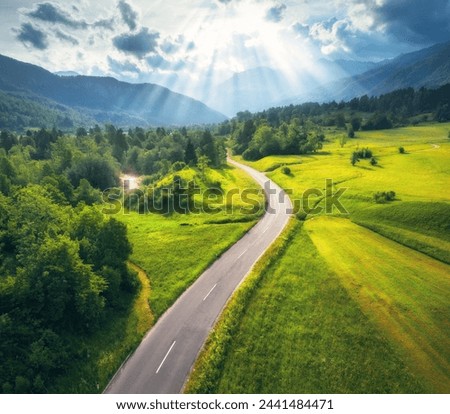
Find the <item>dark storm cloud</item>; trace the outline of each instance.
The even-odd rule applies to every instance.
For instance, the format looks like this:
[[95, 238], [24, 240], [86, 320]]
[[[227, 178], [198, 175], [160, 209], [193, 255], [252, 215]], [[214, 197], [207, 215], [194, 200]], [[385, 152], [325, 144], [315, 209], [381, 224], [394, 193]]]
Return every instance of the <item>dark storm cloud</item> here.
[[31, 23], [25, 23], [21, 25], [20, 29], [16, 30], [17, 34], [16, 38], [25, 44], [28, 45], [40, 50], [45, 50], [48, 46], [47, 35], [40, 30], [35, 28]]
[[83, 29], [87, 28], [88, 24], [83, 20], [77, 20], [72, 18], [69, 13], [61, 9], [58, 5], [51, 3], [38, 3], [35, 9], [26, 13], [29, 17], [40, 20], [45, 22], [54, 23], [58, 23], [72, 28]]
[[[379, 6], [372, 5], [372, 9], [376, 24], [385, 24], [387, 32], [393, 35], [399, 40], [411, 43], [434, 43], [450, 40], [450, 2], [447, 0], [390, 0]], [[369, 2], [364, 1], [365, 5]]]
[[141, 58], [147, 54], [156, 50], [157, 44], [157, 39], [161, 36], [156, 32], [149, 32], [148, 28], [142, 28], [138, 33], [134, 34], [124, 34], [117, 36], [113, 38], [113, 44], [117, 49], [126, 53], [129, 53]]
[[284, 12], [287, 8], [285, 4], [279, 4], [279, 5], [272, 7], [267, 11], [266, 15], [266, 19], [270, 21], [277, 22], [282, 21]]
[[125, 1], [121, 0], [118, 5], [119, 10], [121, 14], [122, 19], [127, 25], [130, 29], [131, 30], [135, 30], [137, 26], [138, 13]]

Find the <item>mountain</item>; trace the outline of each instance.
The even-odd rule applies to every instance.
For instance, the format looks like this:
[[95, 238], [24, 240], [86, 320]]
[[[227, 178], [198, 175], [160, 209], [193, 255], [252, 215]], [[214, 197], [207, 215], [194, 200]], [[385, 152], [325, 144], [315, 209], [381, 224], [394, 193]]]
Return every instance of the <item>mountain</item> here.
[[370, 70], [358, 75], [344, 78], [327, 84], [314, 90], [283, 101], [282, 104], [297, 103], [309, 101], [319, 101], [317, 102], [348, 100], [361, 95], [376, 96], [399, 89], [410, 87], [417, 89], [421, 87], [434, 88], [450, 82], [450, 41], [414, 52], [402, 55], [391, 60], [385, 61]]
[[76, 72], [72, 71], [57, 71], [59, 72], [54, 72], [55, 75], [62, 76], [79, 76], [80, 74]]
[[[305, 92], [311, 92], [322, 85], [320, 78], [314, 73], [303, 71], [288, 76], [269, 67], [257, 67], [239, 73], [235, 73], [228, 79], [218, 85], [212, 92], [206, 101], [208, 105], [230, 116], [234, 116], [237, 112], [247, 110], [254, 112], [264, 109], [282, 100], [292, 96], [292, 91], [300, 88]], [[320, 70], [322, 79], [335, 80], [364, 72], [379, 66], [381, 63], [355, 61], [351, 60], [340, 60], [332, 61], [325, 59], [321, 59], [316, 63]]]
[[152, 125], [185, 125], [215, 123], [223, 121], [227, 118], [218, 112], [211, 109], [201, 102], [154, 84], [131, 84], [108, 77], [76, 76], [57, 76], [40, 67], [22, 62], [0, 55], [0, 91], [16, 98], [37, 101], [41, 100], [43, 105], [47, 106], [50, 101], [52, 105], [59, 104], [61, 110], [66, 111], [70, 109], [79, 113], [100, 123], [111, 122], [124, 126], [135, 125], [147, 126]]
[[288, 82], [279, 72], [267, 67], [258, 67], [238, 73], [235, 73], [228, 79], [214, 87], [205, 102], [212, 107], [230, 116], [234, 116], [237, 112], [246, 110], [257, 111], [265, 108], [268, 103], [285, 98], [289, 87]]
[[319, 59], [318, 63], [319, 63], [326, 72], [328, 79], [336, 80], [342, 78], [353, 76], [360, 74], [384, 65], [386, 61], [378, 62], [379, 63], [364, 61], [360, 61], [340, 59], [332, 61], [327, 59]]

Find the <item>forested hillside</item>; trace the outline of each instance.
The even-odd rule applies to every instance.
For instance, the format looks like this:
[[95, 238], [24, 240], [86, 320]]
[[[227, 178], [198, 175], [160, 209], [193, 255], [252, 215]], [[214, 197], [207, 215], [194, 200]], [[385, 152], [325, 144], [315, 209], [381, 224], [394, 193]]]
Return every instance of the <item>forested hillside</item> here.
[[[76, 76], [68, 76], [62, 77], [51, 73], [40, 67], [22, 62], [0, 55], [0, 91], [4, 92], [0, 99], [7, 94], [9, 100], [24, 100], [22, 106], [28, 106], [30, 100], [38, 101], [45, 107], [40, 111], [48, 117], [57, 117], [59, 111], [69, 111], [68, 119], [76, 125], [93, 125], [92, 119], [99, 123], [111, 122], [119, 125], [134, 126], [181, 125], [207, 124], [223, 121], [226, 117], [198, 101], [155, 84], [133, 84], [122, 82], [110, 77]], [[60, 128], [68, 128], [65, 124], [58, 120], [50, 125], [32, 117], [23, 117], [14, 123], [11, 115], [15, 114], [10, 102], [6, 102], [8, 106], [0, 110], [0, 128], [11, 127], [16, 128], [49, 126], [54, 125]], [[1, 119], [6, 117], [7, 124]]]
[[[110, 125], [103, 129], [96, 127], [88, 131], [80, 127], [76, 136], [64, 135], [61, 131], [44, 129], [20, 135], [6, 131], [0, 133], [0, 355], [2, 366], [0, 373], [0, 389], [5, 393], [47, 392], [54, 389], [55, 383], [68, 367], [86, 362], [91, 351], [84, 346], [84, 340], [101, 329], [104, 323], [120, 317], [129, 306], [139, 287], [135, 272], [129, 270], [127, 263], [131, 250], [125, 225], [111, 216], [104, 215], [101, 208], [102, 190], [119, 186], [119, 173], [123, 170], [147, 175], [147, 183], [156, 182], [167, 174], [184, 168], [187, 164], [203, 168], [219, 166], [224, 162], [225, 148], [206, 130], [145, 130], [136, 128], [126, 133]], [[160, 199], [171, 196], [171, 192], [161, 192]], [[116, 187], [115, 194], [121, 194], [121, 189]]]
[[450, 120], [450, 83], [435, 89], [422, 88], [416, 91], [412, 88], [402, 89], [377, 97], [365, 95], [346, 102], [310, 103], [273, 108], [254, 114], [247, 112], [239, 112], [236, 118], [221, 124], [220, 130], [224, 133], [232, 133], [232, 147], [235, 154], [242, 155], [247, 160], [255, 160], [270, 155], [282, 155], [305, 154], [315, 152], [321, 149], [325, 138], [324, 127], [336, 127], [343, 130], [352, 139], [359, 130], [377, 130], [416, 124], [422, 121], [431, 120], [442, 122]]

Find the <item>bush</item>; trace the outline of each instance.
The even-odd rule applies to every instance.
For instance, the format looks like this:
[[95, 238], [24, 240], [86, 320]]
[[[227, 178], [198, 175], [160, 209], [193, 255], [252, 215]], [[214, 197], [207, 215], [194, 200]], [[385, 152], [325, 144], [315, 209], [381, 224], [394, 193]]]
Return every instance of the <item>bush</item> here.
[[370, 159], [370, 163], [372, 166], [376, 166], [378, 163], [375, 157], [373, 157]]
[[380, 204], [388, 202], [395, 200], [396, 194], [394, 191], [390, 191], [386, 192], [378, 192], [374, 194], [374, 198], [375, 202]]
[[398, 149], [400, 154], [405, 154], [405, 151], [404, 147], [399, 147], [399, 149]]
[[355, 137], [355, 133], [353, 127], [351, 126], [349, 126], [347, 135], [348, 135], [349, 138], [353, 138]]
[[283, 167], [281, 171], [282, 171], [282, 173], [286, 175], [290, 175], [291, 173], [291, 169], [288, 167]]
[[356, 151], [355, 152], [359, 159], [369, 159], [373, 157], [373, 155], [372, 151], [368, 148], [363, 148]]

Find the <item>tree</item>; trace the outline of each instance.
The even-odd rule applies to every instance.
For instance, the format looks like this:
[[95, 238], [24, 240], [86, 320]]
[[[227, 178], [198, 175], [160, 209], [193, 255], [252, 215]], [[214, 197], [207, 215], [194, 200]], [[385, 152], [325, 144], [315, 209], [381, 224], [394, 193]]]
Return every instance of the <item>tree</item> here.
[[336, 116], [336, 120], [335, 120], [337, 128], [345, 129], [346, 125], [345, 124], [345, 118], [343, 114], [342, 113], [338, 113]]
[[78, 129], [77, 127], [76, 133], [76, 137], [78, 138], [87, 136], [88, 134], [85, 128], [83, 127], [79, 127]]
[[210, 161], [208, 157], [204, 155], [200, 155], [198, 158], [197, 163], [197, 167], [200, 171], [203, 178], [205, 177], [205, 173], [210, 163]]
[[351, 162], [352, 166], [355, 166], [358, 161], [359, 163], [359, 157], [357, 152], [356, 151], [352, 153], [351, 158]]
[[341, 136], [340, 134], [339, 141], [340, 147], [343, 148], [347, 142], [347, 136], [343, 134]]
[[186, 146], [184, 160], [187, 165], [191, 165], [192, 166], [197, 164], [197, 157], [196, 153], [195, 148], [190, 138], [189, 137]]
[[103, 190], [114, 187], [118, 184], [118, 177], [116, 169], [110, 160], [103, 158], [100, 155], [92, 154], [83, 157], [74, 162], [71, 168], [69, 169], [68, 174], [69, 179], [74, 187], [78, 187], [82, 178], [86, 179], [95, 188]]
[[233, 149], [234, 153], [239, 155], [243, 153], [248, 147], [256, 130], [255, 125], [252, 119], [246, 119], [244, 123], [241, 127], [237, 128], [235, 132], [233, 137], [234, 141]]
[[349, 138], [353, 138], [355, 137], [355, 133], [353, 128], [351, 125], [348, 127], [348, 131], [347, 134]]
[[0, 148], [4, 148], [8, 152], [12, 147], [13, 146], [18, 144], [18, 140], [16, 136], [14, 134], [7, 131], [2, 131], [0, 134]]
[[352, 127], [354, 131], [358, 131], [360, 129], [361, 125], [361, 118], [357, 117], [352, 117], [351, 122], [350, 122]]
[[209, 130], [205, 130], [202, 134], [200, 141], [199, 148], [199, 153], [207, 157], [210, 161], [210, 165], [215, 166], [219, 166], [219, 162], [217, 150], [213, 137]]

